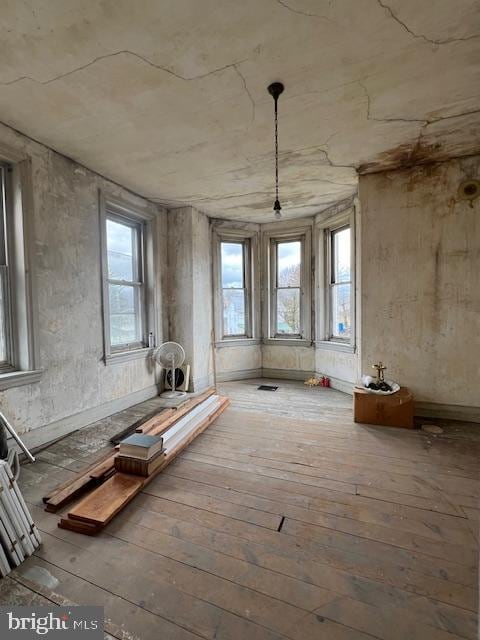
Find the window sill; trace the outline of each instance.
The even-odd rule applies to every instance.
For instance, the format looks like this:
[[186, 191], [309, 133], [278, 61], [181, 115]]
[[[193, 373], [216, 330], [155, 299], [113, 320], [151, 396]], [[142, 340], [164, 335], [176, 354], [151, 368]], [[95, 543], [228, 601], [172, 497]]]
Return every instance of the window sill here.
[[0, 374], [0, 391], [15, 387], [17, 387], [39, 382], [43, 372], [42, 370], [34, 370], [32, 371], [16, 371]]
[[252, 346], [260, 344], [260, 340], [253, 338], [233, 338], [231, 339], [226, 339], [216, 342], [215, 345], [216, 348], [232, 347], [237, 346]]
[[289, 346], [299, 346], [308, 347], [312, 346], [312, 341], [302, 338], [266, 338], [261, 342], [266, 345]]
[[104, 362], [106, 366], [123, 363], [125, 362], [142, 359], [147, 359], [153, 353], [154, 349], [149, 347], [144, 348], [136, 349], [128, 351], [116, 352], [109, 354], [104, 357]]
[[354, 354], [356, 350], [354, 345], [344, 342], [346, 343], [331, 341], [324, 340], [320, 341], [315, 341], [315, 347], [318, 349], [335, 351], [349, 353]]

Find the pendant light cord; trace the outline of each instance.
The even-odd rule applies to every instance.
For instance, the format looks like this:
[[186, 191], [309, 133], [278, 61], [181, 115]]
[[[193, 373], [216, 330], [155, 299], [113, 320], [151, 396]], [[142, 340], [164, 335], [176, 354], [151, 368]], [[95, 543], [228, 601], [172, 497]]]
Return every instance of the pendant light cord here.
[[276, 201], [280, 200], [279, 199], [279, 183], [278, 160], [278, 107], [277, 109], [278, 103], [277, 97], [274, 101], [275, 119], [275, 181], [276, 197]]

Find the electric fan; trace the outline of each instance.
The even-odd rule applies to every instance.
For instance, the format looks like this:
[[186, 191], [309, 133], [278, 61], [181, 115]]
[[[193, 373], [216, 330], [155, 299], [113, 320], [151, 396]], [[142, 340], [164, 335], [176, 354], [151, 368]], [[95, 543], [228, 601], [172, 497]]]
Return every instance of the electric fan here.
[[175, 369], [183, 364], [185, 357], [185, 352], [182, 346], [175, 342], [165, 342], [156, 349], [153, 355], [154, 360], [162, 367], [170, 370], [170, 377], [172, 381], [172, 389], [162, 393], [161, 397], [168, 399], [172, 399], [182, 397], [186, 395], [186, 391], [175, 391]]

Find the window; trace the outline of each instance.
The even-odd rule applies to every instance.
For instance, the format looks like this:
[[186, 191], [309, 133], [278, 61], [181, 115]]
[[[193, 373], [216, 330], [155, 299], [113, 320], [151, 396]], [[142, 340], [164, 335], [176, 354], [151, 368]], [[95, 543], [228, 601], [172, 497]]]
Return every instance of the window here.
[[351, 288], [352, 284], [351, 269], [351, 231], [349, 225], [330, 231], [330, 281], [329, 285], [330, 335], [330, 340], [350, 341], [352, 334]]
[[221, 266], [222, 308], [223, 338], [238, 337], [247, 337], [249, 332], [247, 311], [248, 307], [247, 284], [248, 277], [247, 272], [247, 262], [246, 257], [247, 251], [246, 241], [240, 242], [231, 242], [224, 241], [220, 242], [221, 254], [220, 262]]
[[351, 206], [341, 211], [317, 220], [318, 235], [316, 273], [316, 281], [317, 293], [316, 302], [317, 336], [316, 347], [323, 349], [328, 349], [354, 353], [355, 347], [355, 207]]
[[238, 224], [227, 228], [223, 222], [217, 221], [212, 223], [214, 263], [214, 323], [216, 347], [227, 347], [242, 344], [249, 344], [258, 339], [259, 313], [259, 270], [256, 265], [259, 259], [258, 244], [258, 225], [246, 223]]
[[121, 349], [138, 348], [144, 345], [145, 339], [143, 326], [144, 322], [143, 249], [143, 231], [140, 223], [116, 216], [107, 213], [106, 230], [108, 278], [109, 319], [110, 346], [114, 349]]
[[101, 194], [102, 256], [105, 361], [118, 361], [144, 356], [148, 346], [154, 346], [155, 327], [157, 322], [154, 305], [155, 293], [155, 258], [153, 224], [154, 216], [141, 211], [133, 210], [121, 201], [114, 199], [105, 199]]
[[311, 260], [311, 226], [304, 226], [289, 230], [278, 230], [278, 225], [266, 230], [264, 237], [265, 261], [265, 273], [269, 274], [264, 284], [265, 291], [263, 312], [264, 316], [264, 342], [272, 341], [287, 340], [311, 342], [311, 282], [312, 270], [310, 266]]
[[10, 205], [10, 195], [8, 175], [9, 169], [7, 165], [0, 164], [0, 275], [0, 373], [10, 371], [14, 369], [14, 359], [12, 339], [12, 314], [10, 280], [10, 268], [8, 235], [7, 231], [9, 227], [8, 224], [7, 216]]
[[275, 273], [275, 336], [299, 336], [301, 332], [301, 284], [302, 276], [301, 271], [302, 253], [300, 240], [293, 241], [280, 241], [274, 243], [276, 252], [275, 261], [276, 268]]
[[35, 272], [32, 230], [31, 222], [33, 215], [32, 204], [33, 200], [31, 159], [19, 152], [1, 145], [0, 150], [0, 390], [38, 382], [43, 372], [38, 368], [39, 360], [37, 333], [37, 314], [36, 293], [32, 276]]

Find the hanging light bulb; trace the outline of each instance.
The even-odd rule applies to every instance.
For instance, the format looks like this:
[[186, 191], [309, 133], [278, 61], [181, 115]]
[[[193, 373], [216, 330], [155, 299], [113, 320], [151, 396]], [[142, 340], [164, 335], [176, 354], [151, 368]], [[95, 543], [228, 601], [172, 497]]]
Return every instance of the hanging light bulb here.
[[275, 219], [279, 220], [282, 216], [281, 210], [282, 208], [279, 199], [279, 188], [278, 165], [278, 98], [284, 90], [284, 85], [278, 81], [268, 86], [268, 91], [272, 96], [274, 100], [274, 110], [275, 132], [275, 200], [273, 208]]

